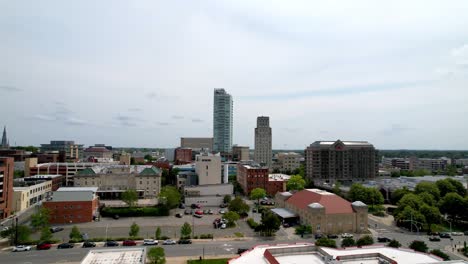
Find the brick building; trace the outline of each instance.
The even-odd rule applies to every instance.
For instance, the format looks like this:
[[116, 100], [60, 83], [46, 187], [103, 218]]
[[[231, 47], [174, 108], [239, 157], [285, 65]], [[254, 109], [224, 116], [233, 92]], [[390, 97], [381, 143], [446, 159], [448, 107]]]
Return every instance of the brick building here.
[[13, 200], [13, 190], [14, 168], [14, 159], [10, 157], [0, 157], [0, 219], [6, 218], [10, 216], [12, 210]]
[[268, 167], [263, 167], [253, 162], [249, 161], [247, 162], [239, 162], [237, 169], [237, 181], [242, 188], [245, 194], [250, 194], [251, 191], [256, 188], [262, 188], [266, 190], [268, 185], [269, 175], [269, 171]]
[[50, 224], [66, 224], [92, 222], [98, 215], [99, 199], [96, 194], [98, 187], [62, 187], [53, 193], [53, 197], [51, 201], [44, 202], [43, 206], [50, 210], [50, 218], [49, 220]]
[[287, 181], [290, 179], [290, 176], [285, 174], [269, 174], [268, 181], [266, 188], [266, 193], [271, 196], [275, 196], [277, 192], [285, 192], [286, 190]]
[[188, 148], [177, 148], [176, 147], [174, 156], [175, 164], [178, 165], [188, 164], [192, 162], [192, 149]]

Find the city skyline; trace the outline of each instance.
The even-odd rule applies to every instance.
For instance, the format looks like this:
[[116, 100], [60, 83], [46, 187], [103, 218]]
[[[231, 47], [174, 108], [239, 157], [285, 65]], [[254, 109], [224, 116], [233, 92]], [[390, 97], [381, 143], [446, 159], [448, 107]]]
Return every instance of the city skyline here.
[[3, 62], [0, 67], [1, 126], [6, 126], [10, 145], [38, 145], [54, 140], [73, 140], [80, 144], [91, 145], [99, 142], [122, 147], [176, 147], [181, 137], [211, 137], [213, 133], [212, 114], [212, 92], [215, 87], [224, 87], [235, 99], [233, 144], [254, 147], [255, 118], [262, 115], [272, 117], [271, 127], [275, 132], [274, 149], [303, 149], [312, 142], [322, 140], [363, 140], [371, 142], [379, 149], [440, 149], [461, 150], [468, 149], [466, 115], [468, 111], [467, 69], [468, 61], [468, 18], [464, 13], [468, 6], [465, 1], [438, 2], [414, 1], [410, 3], [399, 1], [384, 4], [367, 1], [356, 3], [267, 2], [249, 1], [159, 2], [100, 2], [82, 1], [72, 4], [46, 0], [28, 3], [15, 1], [0, 3], [0, 33], [7, 41], [0, 43], [0, 56]]

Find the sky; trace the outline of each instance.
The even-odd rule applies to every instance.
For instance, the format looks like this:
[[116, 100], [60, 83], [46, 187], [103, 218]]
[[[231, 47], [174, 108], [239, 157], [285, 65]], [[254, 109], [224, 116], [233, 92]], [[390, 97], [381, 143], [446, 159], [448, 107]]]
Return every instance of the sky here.
[[213, 88], [223, 88], [234, 97], [234, 144], [253, 146], [256, 116], [270, 116], [274, 149], [303, 149], [316, 140], [365, 140], [380, 149], [468, 149], [468, 1], [271, 1], [238, 0], [170, 1], [61, 1], [14, 1], [0, 0], [0, 126], [6, 125], [11, 145], [38, 145], [54, 140], [72, 140], [87, 145], [102, 143], [118, 147], [177, 147], [181, 137], [211, 137], [213, 133]]

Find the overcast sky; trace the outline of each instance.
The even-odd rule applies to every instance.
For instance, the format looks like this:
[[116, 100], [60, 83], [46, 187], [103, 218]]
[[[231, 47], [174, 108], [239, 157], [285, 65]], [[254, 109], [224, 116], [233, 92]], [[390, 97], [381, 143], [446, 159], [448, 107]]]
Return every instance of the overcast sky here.
[[253, 146], [256, 116], [269, 115], [273, 134], [273, 148], [300, 149], [317, 140], [367, 140], [380, 149], [468, 149], [468, 1], [255, 1], [249, 0], [217, 1], [82, 1], [6, 1], [0, 0], [0, 126], [6, 125], [11, 145], [37, 145], [54, 140], [74, 140], [85, 145], [103, 143], [115, 146], [156, 147], [173, 147], [178, 145], [181, 137], [212, 137], [213, 88], [224, 88], [234, 97], [234, 143]]

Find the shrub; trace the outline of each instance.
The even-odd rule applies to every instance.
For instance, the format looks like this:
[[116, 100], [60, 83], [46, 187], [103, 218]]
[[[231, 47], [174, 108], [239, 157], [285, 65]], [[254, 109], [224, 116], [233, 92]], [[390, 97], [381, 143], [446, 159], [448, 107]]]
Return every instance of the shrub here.
[[450, 260], [450, 257], [446, 254], [440, 250], [439, 249], [435, 249], [431, 251], [430, 252], [430, 253], [437, 256], [441, 258], [445, 261]]
[[356, 245], [358, 246], [362, 246], [371, 245], [375, 242], [374, 241], [372, 237], [368, 235], [364, 236], [360, 238], [356, 241]]
[[327, 247], [336, 248], [336, 241], [332, 239], [324, 238], [319, 238], [315, 243], [316, 246]]
[[383, 217], [385, 216], [385, 213], [383, 211], [380, 211], [372, 213], [374, 216]]
[[397, 248], [401, 247], [401, 243], [398, 241], [394, 239], [392, 240], [388, 243], [389, 248], [390, 247]]
[[240, 232], [236, 232], [233, 234], [237, 237], [244, 237], [244, 234]]
[[169, 210], [167, 207], [163, 206], [158, 206], [154, 207], [123, 207], [117, 208], [105, 207], [101, 209], [101, 215], [104, 217], [113, 217], [114, 215], [118, 215], [122, 217], [129, 217], [152, 216], [168, 216], [169, 214]]
[[202, 234], [198, 237], [200, 237], [200, 239], [213, 239], [213, 234]]
[[198, 239], [198, 236], [193, 236], [193, 239]]
[[254, 229], [258, 227], [259, 224], [258, 223], [253, 220], [255, 219], [249, 218], [247, 220], [247, 224], [248, 224], [250, 228]]
[[428, 248], [425, 242], [416, 240], [412, 242], [409, 247], [410, 248], [416, 251], [422, 252], [426, 253], [428, 249]]
[[79, 243], [85, 241], [81, 238], [73, 238], [69, 240], [69, 243]]
[[87, 241], [96, 242], [102, 242], [106, 241], [106, 238], [102, 237], [95, 237], [97, 238], [92, 238]]
[[356, 243], [354, 239], [352, 238], [345, 238], [342, 240], [341, 247], [351, 247], [356, 245]]

